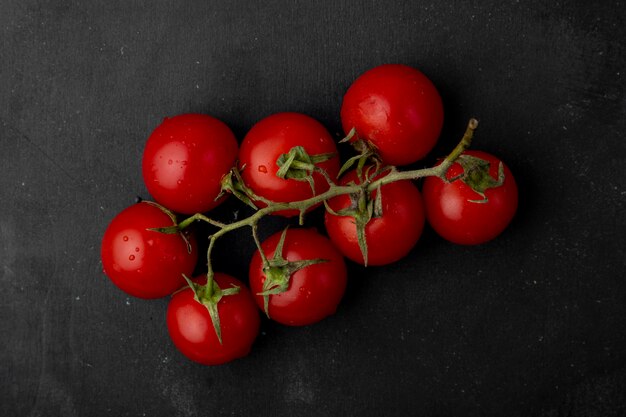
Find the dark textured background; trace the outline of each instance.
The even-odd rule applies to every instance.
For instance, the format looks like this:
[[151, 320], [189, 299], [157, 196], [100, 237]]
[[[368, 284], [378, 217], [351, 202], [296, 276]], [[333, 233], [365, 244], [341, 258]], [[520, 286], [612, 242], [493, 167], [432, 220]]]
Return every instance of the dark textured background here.
[[[192, 415], [323, 416], [327, 415], [516, 416], [626, 416], [626, 214], [626, 116], [625, 81], [626, 9], [622, 2], [459, 1], [194, 1], [112, 1], [106, 2], [3, 0], [0, 6], [0, 414], [10, 416], [183, 416]], [[520, 185], [521, 205], [515, 221], [499, 239], [478, 247], [458, 247], [441, 240], [429, 228], [408, 258], [391, 266], [365, 269], [351, 263], [349, 289], [336, 315], [314, 326], [293, 329], [266, 322], [250, 356], [223, 367], [207, 368], [189, 362], [172, 347], [163, 319], [168, 300], [144, 301], [129, 298], [114, 287], [102, 273], [98, 247], [106, 224], [138, 195], [147, 197], [139, 168], [144, 141], [163, 117], [191, 111], [212, 114], [230, 124], [240, 140], [252, 124], [268, 114], [286, 110], [304, 112], [322, 121], [333, 134], [341, 134], [338, 114], [343, 93], [356, 76], [370, 67], [391, 62], [413, 65], [425, 72], [442, 92], [446, 114], [444, 133], [429, 163], [452, 148], [471, 115], [482, 121], [474, 146], [501, 156], [513, 170]], [[218, 268], [244, 279], [253, 243], [244, 231], [220, 242]], [[216, 214], [226, 220], [238, 204], [231, 202]], [[275, 219], [264, 224], [264, 235], [280, 226]]]

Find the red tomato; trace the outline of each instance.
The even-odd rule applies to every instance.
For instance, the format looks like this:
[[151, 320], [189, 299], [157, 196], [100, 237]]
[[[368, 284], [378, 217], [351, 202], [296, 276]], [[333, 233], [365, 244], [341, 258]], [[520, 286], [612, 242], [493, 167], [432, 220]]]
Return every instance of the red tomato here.
[[193, 214], [197, 212], [205, 212], [218, 205], [222, 200], [214, 201], [221, 189], [220, 179], [234, 166], [238, 151], [238, 145], [233, 133], [224, 123], [210, 116], [198, 114], [184, 114], [170, 118], [166, 118], [161, 125], [156, 128], [147, 141], [143, 155], [142, 169], [144, 181], [149, 192], [157, 202], [174, 211], [186, 214]]
[[[332, 153], [336, 155], [330, 159], [316, 164], [320, 168], [324, 169], [333, 179], [338, 175], [340, 163], [335, 142], [323, 125], [311, 117], [297, 113], [279, 113], [270, 116], [256, 123], [245, 137], [240, 149], [239, 158], [240, 167], [245, 167], [242, 172], [242, 176], [245, 183], [255, 194], [275, 202], [284, 202], [304, 200], [313, 196], [310, 184], [306, 181], [279, 178], [276, 174], [279, 168], [276, 162], [280, 155], [288, 153], [294, 146], [302, 146], [309, 155]], [[313, 173], [315, 193], [319, 194], [325, 192], [329, 187], [327, 181], [318, 173]], [[285, 216], [291, 216], [299, 214], [297, 210], [291, 210], [274, 213]], [[257, 202], [258, 207], [265, 207], [263, 203]]]
[[[503, 164], [504, 181], [502, 185], [486, 189], [483, 196], [474, 191], [470, 186], [460, 179], [449, 182], [445, 182], [436, 177], [429, 177], [425, 179], [423, 189], [427, 218], [429, 223], [440, 236], [454, 243], [469, 245], [484, 243], [496, 237], [505, 229], [512, 219], [516, 211], [518, 202], [518, 189], [514, 178], [508, 167]], [[497, 181], [500, 159], [485, 152], [470, 150], [463, 153], [489, 162], [489, 175], [492, 181]], [[464, 170], [459, 163], [454, 163], [447, 172], [446, 176], [449, 180], [463, 174]], [[484, 202], [475, 202], [485, 200]]]
[[[382, 197], [382, 215], [371, 219], [365, 227], [365, 238], [368, 249], [368, 265], [385, 265], [396, 261], [407, 255], [420, 238], [425, 220], [423, 204], [419, 189], [410, 181], [404, 180], [387, 184], [381, 187]], [[356, 223], [354, 218], [350, 216], [337, 216], [327, 211], [325, 215], [325, 223], [329, 236], [334, 244], [347, 258], [364, 265], [364, 258], [359, 246]], [[341, 195], [331, 199], [328, 205], [336, 212], [350, 207], [352, 201], [348, 195]], [[351, 183], [360, 184], [356, 170], [352, 170], [342, 177], [340, 184], [345, 185]], [[371, 196], [372, 200], [376, 198], [375, 190]], [[368, 172], [367, 167], [363, 172]]]
[[[310, 229], [288, 229], [286, 235], [282, 252], [283, 258], [290, 262], [315, 259], [323, 259], [327, 262], [310, 265], [298, 270], [292, 274], [288, 284], [288, 288], [282, 293], [269, 296], [268, 311], [270, 317], [274, 320], [286, 325], [299, 326], [313, 324], [334, 313], [345, 291], [347, 280], [347, 273], [344, 259], [327, 238]], [[251, 261], [249, 273], [251, 289], [260, 308], [264, 310], [264, 297], [258, 294], [264, 291], [263, 286], [266, 280], [261, 257], [257, 249]], [[268, 259], [273, 257], [282, 232], [273, 235], [263, 242], [261, 246]]]
[[[193, 290], [188, 287], [175, 294], [170, 301], [167, 312], [167, 325], [170, 336], [174, 344], [180, 352], [190, 359], [205, 365], [219, 365], [247, 355], [250, 351], [252, 345], [259, 332], [260, 324], [259, 312], [249, 291], [240, 281], [228, 275], [221, 273], [214, 273], [214, 279], [221, 289], [225, 289], [235, 286], [240, 288], [239, 293], [223, 296], [217, 304], [221, 330], [222, 344], [218, 339], [207, 307], [195, 300]], [[199, 282], [206, 283], [206, 277], [196, 277]]]
[[349, 88], [343, 99], [341, 110], [341, 119], [344, 131], [347, 133], [355, 127], [359, 137], [372, 143], [377, 149], [384, 162], [391, 165], [404, 165], [412, 163], [425, 157], [435, 145], [443, 126], [443, 105], [438, 91], [429, 79], [418, 70], [404, 65], [389, 64], [376, 67], [359, 76]]
[[174, 226], [174, 220], [156, 205], [146, 202], [141, 202], [125, 209], [114, 218], [106, 229], [102, 242], [101, 255], [104, 272], [120, 289], [133, 296], [143, 298], [159, 298], [169, 295], [186, 283], [181, 274], [189, 275], [193, 272], [198, 258], [195, 240], [191, 235], [187, 237], [193, 248], [189, 254], [186, 242], [180, 234], [165, 234], [147, 229]]

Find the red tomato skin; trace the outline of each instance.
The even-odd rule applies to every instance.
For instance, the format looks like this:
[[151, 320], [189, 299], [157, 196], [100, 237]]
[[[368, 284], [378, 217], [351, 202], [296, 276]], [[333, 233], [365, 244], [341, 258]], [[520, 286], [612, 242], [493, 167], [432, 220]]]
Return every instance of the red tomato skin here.
[[136, 297], [148, 299], [164, 297], [179, 289], [185, 282], [182, 274], [189, 275], [193, 273], [198, 257], [196, 242], [192, 235], [188, 237], [192, 247], [191, 253], [188, 253], [187, 245], [179, 234], [165, 234], [146, 229], [174, 225], [172, 219], [158, 207], [145, 201], [128, 207], [117, 215], [108, 226], [103, 237], [101, 249], [101, 256], [104, 272], [116, 286], [128, 294]]
[[[242, 172], [242, 177], [246, 185], [258, 195], [276, 202], [284, 202], [304, 200], [313, 196], [311, 188], [307, 181], [300, 181], [293, 179], [281, 179], [275, 175], [279, 168], [276, 162], [278, 157], [296, 146], [303, 146], [309, 155], [332, 153], [337, 154], [333, 158], [316, 164], [329, 174], [331, 178], [336, 178], [340, 168], [340, 162], [335, 142], [324, 126], [314, 119], [304, 114], [289, 112], [274, 114], [263, 119], [253, 126], [243, 140], [239, 154], [239, 162], [240, 168], [246, 167]], [[329, 187], [327, 181], [318, 173], [313, 173], [316, 195], [325, 192]], [[300, 214], [297, 210], [285, 210], [273, 213], [283, 216], [288, 217]], [[260, 207], [266, 207], [263, 202], [255, 202]]]
[[142, 168], [145, 185], [155, 201], [176, 212], [187, 214], [194, 214], [198, 212], [206, 212], [221, 203], [222, 199], [214, 201], [221, 189], [220, 180], [235, 164], [238, 152], [238, 145], [234, 135], [228, 126], [219, 120], [208, 115], [196, 114], [184, 114], [166, 119], [152, 133], [146, 143], [143, 155]]
[[[379, 266], [396, 262], [408, 254], [418, 241], [422, 233], [425, 221], [425, 216], [422, 198], [418, 189], [411, 181], [405, 180], [387, 184], [381, 187], [382, 197], [383, 213], [381, 217], [371, 219], [365, 228], [365, 234], [368, 247], [368, 265]], [[357, 231], [355, 220], [349, 216], [336, 216], [327, 211], [325, 215], [325, 226], [331, 240], [344, 256], [363, 265], [364, 261], [358, 242]], [[350, 206], [350, 199], [348, 195], [341, 195], [331, 199], [328, 204], [336, 212]], [[357, 184], [361, 183], [355, 169], [345, 174], [339, 182], [343, 185], [353, 182]], [[374, 191], [372, 199], [377, 195]]]
[[391, 165], [406, 165], [424, 158], [436, 144], [443, 125], [443, 106], [441, 98], [435, 86], [423, 73], [409, 66], [397, 64], [386, 64], [371, 69], [357, 78], [347, 91], [343, 99], [341, 110], [341, 119], [343, 128], [346, 134], [354, 127], [360, 138], [366, 139], [376, 146], [380, 155], [385, 163]]
[[[347, 271], [344, 259], [328, 239], [312, 229], [297, 229], [293, 228], [288, 230], [283, 249], [283, 257], [289, 261], [294, 261], [310, 259], [325, 259], [329, 262], [311, 265], [295, 272], [291, 278], [289, 288], [285, 292], [270, 296], [268, 309], [270, 318], [282, 324], [293, 326], [301, 326], [313, 324], [335, 313], [338, 305], [344, 294], [347, 283]], [[264, 301], [263, 296], [257, 294], [263, 291], [263, 284], [266, 279], [262, 270], [263, 265], [260, 255], [257, 249], [251, 261], [249, 272], [251, 290], [260, 309], [264, 309]], [[267, 258], [272, 259], [282, 231], [271, 236], [261, 244]]]
[[[474, 203], [467, 200], [482, 200], [481, 196], [475, 192], [466, 184], [459, 180], [447, 183], [436, 177], [429, 177], [424, 180], [423, 189], [427, 219], [432, 228], [443, 238], [453, 243], [464, 245], [475, 245], [487, 242], [502, 233], [511, 221], [517, 209], [518, 201], [518, 189], [514, 178], [509, 168], [504, 164], [505, 181], [501, 187], [487, 189], [484, 193], [488, 199], [488, 203]], [[483, 151], [469, 150], [463, 153], [486, 160], [490, 162], [490, 174], [495, 180], [498, 176], [498, 167], [500, 159]], [[456, 162], [447, 171], [446, 177], [450, 179], [462, 173], [464, 169]]]
[[[237, 285], [240, 289], [239, 293], [222, 297], [218, 304], [218, 312], [220, 320], [222, 343], [217, 338], [210, 315], [206, 307], [194, 299], [193, 291], [188, 287], [173, 295], [168, 306], [166, 320], [169, 333], [174, 344], [181, 353], [191, 360], [206, 365], [220, 365], [248, 355], [260, 329], [260, 319], [258, 310], [250, 292], [242, 282], [226, 274], [220, 273], [215, 273], [214, 280], [223, 290]], [[196, 282], [206, 283], [206, 277], [195, 277]]]

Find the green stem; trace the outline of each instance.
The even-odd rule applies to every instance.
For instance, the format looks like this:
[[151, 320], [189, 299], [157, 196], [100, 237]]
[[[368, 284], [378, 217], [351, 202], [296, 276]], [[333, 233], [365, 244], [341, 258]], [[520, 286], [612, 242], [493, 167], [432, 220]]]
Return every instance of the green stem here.
[[274, 212], [286, 210], [297, 210], [302, 213], [314, 206], [341, 195], [375, 191], [385, 184], [403, 180], [413, 180], [430, 176], [445, 178], [446, 172], [461, 154], [470, 146], [474, 132], [479, 122], [475, 119], [470, 119], [463, 137], [449, 155], [438, 165], [434, 167], [407, 171], [398, 171], [391, 168], [390, 173], [381, 178], [374, 181], [366, 181], [362, 184], [344, 185], [336, 185], [328, 176], [324, 177], [329, 183], [330, 188], [325, 192], [304, 200], [292, 202], [273, 202], [256, 195], [249, 190], [248, 197], [265, 202], [267, 206], [258, 210], [249, 217], [228, 224], [217, 221], [198, 213], [178, 223], [178, 229], [182, 230], [197, 220], [204, 221], [219, 228], [211, 237], [207, 253], [207, 284], [209, 292], [212, 292], [213, 272], [211, 257], [211, 253], [217, 239], [226, 233], [244, 227], [251, 227], [255, 243], [261, 254], [265, 266], [269, 262], [261, 249], [261, 245], [257, 232], [257, 225], [260, 219]]
[[217, 239], [216, 234], [211, 236], [209, 244], [207, 251], [207, 272], [206, 274], [207, 280], [205, 293], [208, 298], [212, 297], [213, 293], [213, 289], [214, 273], [212, 266], [211, 256], [215, 243]]
[[445, 170], [454, 163], [454, 162], [471, 144], [474, 132], [478, 126], [478, 120], [473, 118], [469, 120], [469, 121], [465, 132], [461, 140], [449, 155], [445, 158], [443, 163], [439, 166], [443, 165], [447, 167]]
[[255, 223], [251, 226], [253, 238], [254, 240], [261, 257], [264, 268], [265, 267], [269, 265], [269, 262], [262, 248], [260, 240], [258, 236], [258, 223]]
[[223, 228], [226, 224], [210, 218], [200, 213], [197, 213], [190, 217], [185, 219], [178, 224], [178, 228], [181, 230], [187, 227], [195, 221], [200, 220], [208, 223], [214, 226], [219, 228]]
[[306, 210], [315, 205], [340, 195], [359, 193], [365, 186], [370, 193], [381, 186], [393, 182], [403, 180], [413, 180], [429, 176], [443, 177], [448, 169], [463, 151], [470, 146], [474, 131], [478, 124], [477, 119], [471, 119], [461, 140], [447, 157], [438, 166], [408, 171], [394, 171], [384, 177], [370, 183], [355, 185], [333, 185], [325, 192], [304, 200], [289, 202], [271, 202], [265, 207], [260, 209], [250, 216], [241, 220], [227, 224], [215, 221], [201, 214], [197, 214], [179, 223], [179, 228], [183, 229], [196, 220], [205, 221], [220, 228], [211, 237], [212, 242], [221, 236], [233, 230], [248, 226], [252, 227], [263, 217], [274, 212], [286, 210]]
[[393, 172], [371, 183], [368, 187], [368, 191], [373, 191], [383, 185], [397, 181], [404, 180], [414, 180], [425, 177], [434, 176], [444, 178], [448, 170], [456, 160], [471, 144], [474, 132], [478, 125], [478, 121], [472, 118], [468, 123], [466, 130], [461, 140], [445, 159], [437, 166], [430, 168], [408, 171], [399, 171]]

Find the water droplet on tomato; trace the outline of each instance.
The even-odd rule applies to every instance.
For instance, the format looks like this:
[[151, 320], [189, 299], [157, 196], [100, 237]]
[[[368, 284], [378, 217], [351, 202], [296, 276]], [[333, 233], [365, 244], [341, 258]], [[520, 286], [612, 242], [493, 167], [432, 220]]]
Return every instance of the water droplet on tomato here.
[[140, 250], [139, 246], [138, 248], [137, 246], [135, 249], [135, 252], [139, 252]]
[[182, 185], [183, 181], [182, 180], [178, 180], [177, 183], [178, 185]]
[[258, 171], [262, 173], [267, 173], [267, 167], [263, 165], [261, 165], [258, 167]]
[[128, 236], [123, 236], [123, 241], [128, 241], [129, 240]]
[[132, 261], [136, 258], [135, 257], [134, 255], [130, 255], [128, 259], [131, 261]]
[[168, 161], [168, 165], [172, 165], [173, 164], [173, 160], [169, 159]]

